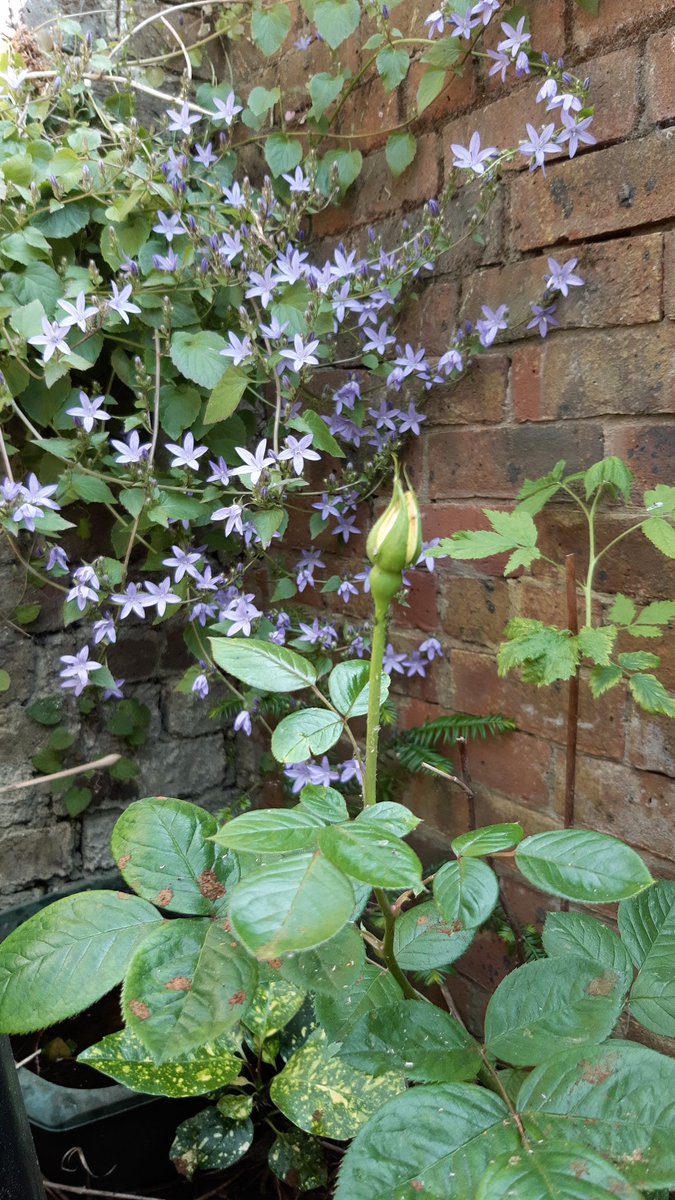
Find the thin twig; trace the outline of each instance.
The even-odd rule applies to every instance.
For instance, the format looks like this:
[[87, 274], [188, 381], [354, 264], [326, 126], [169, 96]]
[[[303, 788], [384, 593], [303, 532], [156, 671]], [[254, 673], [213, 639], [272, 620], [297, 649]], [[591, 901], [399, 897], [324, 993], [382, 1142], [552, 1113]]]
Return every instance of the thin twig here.
[[122, 756], [117, 753], [111, 753], [99, 759], [53, 773], [36, 777], [4, 785], [0, 789], [0, 793], [44, 784], [59, 779], [76, 775], [89, 770], [102, 769], [114, 765]]
[[469, 788], [459, 777], [436, 766], [425, 762], [421, 766], [426, 770], [442, 778], [449, 782], [458, 786], [468, 795], [472, 795]]
[[187, 48], [177, 31], [170, 23], [163, 14], [160, 14], [160, 20], [177, 42], [186, 64], [186, 72], [188, 80], [192, 82], [192, 66]]
[[[115, 57], [124, 46], [141, 30], [162, 17], [162, 13], [155, 12], [138, 23], [111, 49], [110, 56], [111, 60]], [[176, 5], [172, 5], [169, 11], [173, 13], [195, 8], [204, 9], [204, 0], [186, 0], [186, 2]], [[225, 4], [234, 2], [234, 0], [216, 0], [217, 3]]]
[[[160, 398], [161, 382], [161, 342], [159, 332], [155, 330], [154, 335], [155, 357], [155, 381], [153, 401], [152, 437], [147, 462], [148, 473], [151, 469], [154, 461], [158, 441], [159, 429]], [[135, 543], [139, 525], [143, 510], [143, 505], [134, 519], [131, 529], [122, 566], [123, 570], [123, 576], [126, 577], [130, 559]]]
[[[578, 666], [574, 675], [570, 678], [568, 687], [567, 735], [565, 773], [565, 788], [563, 822], [565, 828], [573, 827], [575, 812], [575, 794], [580, 678]], [[567, 617], [568, 630], [575, 636], [579, 634], [576, 587], [575, 554], [567, 554], [565, 560], [566, 582]]]
[[476, 828], [475, 794], [468, 764], [468, 748], [466, 738], [460, 736], [457, 740], [457, 744], [460, 762], [460, 775], [467, 798], [467, 819], [468, 831], [473, 832]]
[[14, 1063], [17, 1070], [23, 1067], [32, 1061], [42, 1053], [42, 1051], [40, 1048], [35, 1051], [23, 1059]]
[[110, 1198], [110, 1200], [160, 1200], [160, 1198], [144, 1196], [140, 1194], [96, 1189], [86, 1186], [67, 1185], [62, 1183], [57, 1183], [44, 1179], [43, 1180], [44, 1187], [49, 1189], [86, 1197], [93, 1196]]
[[450, 1015], [456, 1020], [465, 1028], [465, 1025], [453, 998], [445, 982], [441, 981], [439, 984], [439, 989], [442, 994]]
[[14, 478], [7, 450], [2, 428], [0, 425], [0, 450], [5, 468], [6, 476], [10, 483], [14, 483]]
[[30, 432], [33, 438], [40, 439], [41, 435], [34, 425], [30, 421], [22, 411], [13, 398], [11, 398], [10, 403], [13, 410], [17, 416], [26, 426]]

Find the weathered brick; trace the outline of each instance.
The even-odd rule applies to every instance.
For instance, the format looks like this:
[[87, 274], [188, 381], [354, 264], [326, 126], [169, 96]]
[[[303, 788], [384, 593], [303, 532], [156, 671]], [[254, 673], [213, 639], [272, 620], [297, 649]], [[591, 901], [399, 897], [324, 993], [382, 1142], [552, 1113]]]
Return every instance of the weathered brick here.
[[441, 616], [442, 627], [449, 636], [459, 641], [481, 645], [494, 645], [500, 640], [509, 617], [509, 599], [508, 586], [505, 581], [488, 578], [480, 579], [462, 575], [452, 574], [441, 579], [441, 595], [442, 599]]
[[[556, 316], [561, 328], [598, 327], [639, 324], [659, 321], [662, 315], [663, 257], [662, 235], [658, 233], [640, 237], [622, 238], [608, 242], [590, 243], [574, 248], [579, 261], [578, 272], [585, 281], [584, 287], [571, 289], [568, 296], [558, 303]], [[509, 329], [503, 339], [537, 336], [526, 328], [531, 316], [530, 303], [539, 301], [544, 287], [544, 279], [549, 274], [547, 254], [476, 271], [469, 279], [465, 287], [460, 312], [461, 319], [478, 317], [483, 303], [493, 307], [506, 303], [509, 307]]]
[[488, 353], [479, 357], [469, 372], [452, 385], [433, 388], [425, 408], [430, 422], [434, 425], [464, 423], [497, 423], [503, 418], [507, 395], [510, 360], [506, 354]]
[[582, 52], [600, 43], [610, 43], [622, 35], [641, 31], [645, 23], [675, 12], [675, 0], [602, 0], [598, 16], [585, 11], [577, 4], [573, 5], [574, 19], [573, 29], [575, 43]]
[[644, 422], [613, 425], [605, 430], [605, 450], [608, 455], [615, 455], [624, 459], [635, 474], [637, 484], [646, 487], [652, 487], [657, 483], [671, 483], [673, 474], [673, 462], [675, 462], [675, 427], [672, 420], [659, 424]]
[[340, 134], [356, 135], [354, 144], [364, 155], [386, 143], [390, 130], [399, 123], [400, 117], [399, 103], [400, 99], [398, 90], [388, 94], [384, 91], [380, 78], [376, 78], [355, 90], [347, 99], [340, 113], [336, 129]]
[[430, 133], [422, 136], [418, 141], [415, 161], [398, 180], [393, 177], [386, 162], [384, 151], [375, 151], [365, 159], [361, 176], [348, 193], [340, 208], [328, 208], [313, 218], [313, 234], [320, 237], [352, 228], [402, 210], [414, 209], [437, 194], [439, 182], [438, 151], [436, 135]]
[[512, 372], [514, 412], [517, 420], [530, 421], [585, 417], [610, 413], [631, 414], [672, 413], [675, 399], [675, 328], [667, 323], [623, 330], [586, 331], [561, 335], [538, 344], [514, 349]]
[[534, 478], [549, 471], [554, 457], [566, 457], [573, 470], [602, 457], [602, 430], [589, 424], [566, 422], [556, 426], [523, 425], [496, 429], [434, 429], [428, 434], [429, 470], [429, 493], [431, 499], [474, 496], [478, 494], [490, 497], [514, 497], [527, 477]]
[[430, 355], [439, 357], [447, 350], [455, 331], [457, 316], [458, 293], [456, 283], [447, 277], [441, 277], [432, 280], [420, 288], [416, 298], [406, 305], [396, 330], [398, 340], [402, 343], [409, 342], [414, 345], [423, 345]]
[[673, 212], [673, 195], [675, 188], [675, 156], [673, 152], [671, 131], [656, 131], [647, 137], [580, 156], [571, 161], [551, 165], [545, 178], [542, 173], [522, 175], [512, 181], [511, 196], [514, 246], [519, 249], [531, 249], [561, 240], [578, 241], [616, 230], [631, 229], [672, 218]]
[[620, 763], [611, 763], [581, 755], [577, 764], [576, 820], [579, 825], [613, 834], [637, 848], [656, 849], [661, 856], [675, 858], [675, 823], [673, 819], [673, 801], [675, 793], [671, 779], [659, 774], [634, 770]]
[[554, 815], [550, 800], [550, 784], [552, 780], [553, 758], [551, 744], [523, 733], [510, 733], [473, 741], [469, 749], [471, 775], [476, 788], [498, 792], [527, 806], [534, 806], [539, 811], [549, 811]]
[[675, 321], [675, 233], [670, 232], [665, 235], [664, 242], [664, 315], [670, 319]]
[[[594, 578], [594, 585], [599, 592], [612, 594], [621, 591], [646, 603], [651, 599], [672, 597], [672, 578], [665, 558], [640, 532], [622, 538], [598, 564]], [[577, 561], [577, 577], [581, 577], [587, 566], [588, 533], [585, 519], [580, 511], [556, 505], [544, 511], [538, 519], [540, 547], [544, 554], [562, 564], [567, 554], [575, 553]], [[633, 527], [640, 515], [619, 508], [600, 512], [596, 522], [596, 539], [598, 548], [606, 546]], [[533, 569], [537, 578], [550, 578], [551, 569], [544, 563], [535, 563]]]
[[675, 732], [672, 718], [651, 716], [634, 706], [628, 729], [627, 756], [631, 764], [639, 769], [658, 773], [675, 778]]
[[675, 30], [671, 28], [661, 33], [656, 34], [649, 39], [646, 50], [646, 70], [647, 110], [649, 118], [654, 122], [667, 121], [675, 117], [675, 73], [672, 68], [675, 57]]
[[[566, 736], [566, 717], [567, 687], [562, 682], [540, 689], [520, 681], [514, 672], [502, 678], [498, 677], [495, 658], [491, 655], [462, 649], [452, 649], [450, 655], [453, 685], [452, 700], [455, 709], [483, 715], [498, 712], [515, 720], [520, 730], [564, 745]], [[581, 749], [619, 760], [623, 756], [625, 740], [623, 725], [625, 694], [621, 686], [606, 694], [601, 705], [594, 701], [586, 685], [582, 683], [580, 699], [579, 743]]]

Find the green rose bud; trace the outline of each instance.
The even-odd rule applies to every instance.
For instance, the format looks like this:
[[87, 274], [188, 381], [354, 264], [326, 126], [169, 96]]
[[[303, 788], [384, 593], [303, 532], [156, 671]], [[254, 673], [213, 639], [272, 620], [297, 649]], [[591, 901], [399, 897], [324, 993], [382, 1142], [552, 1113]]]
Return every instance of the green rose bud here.
[[387, 508], [370, 531], [367, 541], [366, 550], [371, 563], [387, 572], [401, 573], [417, 559], [421, 551], [421, 520], [418, 502], [414, 491], [410, 488], [406, 490], [402, 487], [397, 465], [393, 488], [392, 498]]

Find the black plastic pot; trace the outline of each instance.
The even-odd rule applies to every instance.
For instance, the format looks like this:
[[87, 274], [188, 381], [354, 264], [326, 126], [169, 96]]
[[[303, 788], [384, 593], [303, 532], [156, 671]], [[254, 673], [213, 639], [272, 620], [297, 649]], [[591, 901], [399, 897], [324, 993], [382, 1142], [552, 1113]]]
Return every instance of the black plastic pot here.
[[[26, 1122], [27, 1115], [42, 1176], [53, 1182], [80, 1186], [85, 1184], [108, 1191], [137, 1191], [142, 1188], [157, 1188], [179, 1182], [168, 1153], [178, 1124], [205, 1105], [203, 1099], [173, 1100], [143, 1095], [106, 1079], [88, 1067], [85, 1087], [80, 1077], [76, 1086], [64, 1086], [24, 1066], [17, 1071], [6, 1047], [8, 1077], [15, 1086], [12, 1094], [8, 1088], [7, 1109], [13, 1119], [4, 1121], [1, 1136], [7, 1143], [2, 1159], [3, 1171], [0, 1175], [0, 1200], [43, 1200], [43, 1193], [31, 1154]], [[123, 881], [116, 875], [104, 875], [0, 915], [0, 941], [27, 918], [62, 896], [86, 889], [119, 888]], [[15, 1059], [26, 1057], [32, 1049], [24, 1037], [13, 1039]], [[16, 1184], [9, 1183], [5, 1163], [15, 1163]], [[61, 1034], [61, 1028], [47, 1031], [42, 1041]], [[119, 1026], [113, 1025], [94, 1036], [93, 1041]], [[187, 1200], [191, 1190], [188, 1186], [184, 1191]], [[109, 1005], [115, 1015], [115, 1003]]]

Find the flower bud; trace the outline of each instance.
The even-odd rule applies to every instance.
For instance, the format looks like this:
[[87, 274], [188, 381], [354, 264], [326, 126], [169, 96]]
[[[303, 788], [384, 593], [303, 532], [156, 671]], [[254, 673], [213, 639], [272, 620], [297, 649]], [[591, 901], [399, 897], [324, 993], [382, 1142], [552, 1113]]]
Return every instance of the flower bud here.
[[403, 490], [397, 468], [394, 482], [392, 498], [387, 508], [373, 527], [368, 537], [366, 549], [370, 561], [384, 572], [401, 573], [417, 559], [421, 551], [421, 519], [416, 495], [411, 489]]

